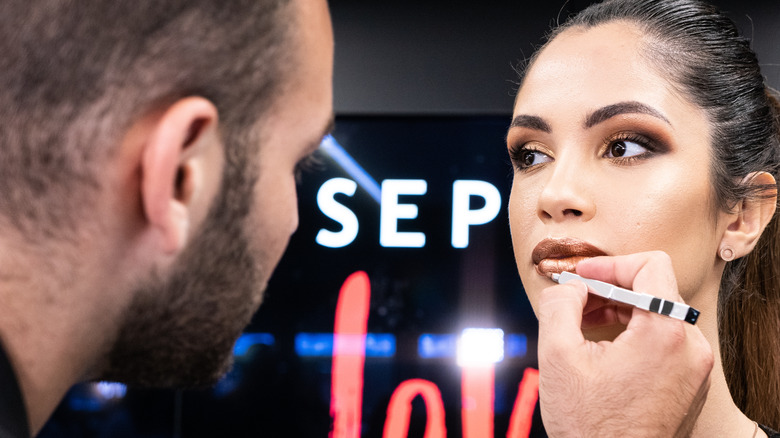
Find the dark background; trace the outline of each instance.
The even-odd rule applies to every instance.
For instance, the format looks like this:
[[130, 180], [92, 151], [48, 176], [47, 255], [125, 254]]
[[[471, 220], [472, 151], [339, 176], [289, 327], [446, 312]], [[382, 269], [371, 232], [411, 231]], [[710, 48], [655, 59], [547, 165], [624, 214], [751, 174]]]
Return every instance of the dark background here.
[[[335, 83], [336, 137], [379, 183], [386, 178], [417, 178], [428, 180], [428, 194], [403, 201], [419, 204], [420, 216], [406, 226], [426, 233], [428, 242], [423, 249], [383, 249], [378, 242], [378, 205], [360, 188], [353, 198], [342, 199], [360, 218], [360, 232], [354, 243], [343, 249], [325, 249], [313, 241], [319, 228], [339, 229], [316, 208], [316, 191], [327, 178], [346, 175], [326, 158], [321, 172], [306, 176], [299, 192], [301, 224], [267, 291], [266, 300], [247, 332], [272, 333], [276, 342], [271, 346], [258, 345], [237, 359], [235, 370], [212, 391], [144, 391], [130, 388], [124, 398], [97, 400], [89, 384], [74, 388], [40, 436], [45, 437], [199, 437], [225, 436], [312, 437], [327, 436], [331, 420], [329, 412], [331, 358], [303, 358], [295, 353], [294, 340], [297, 333], [332, 333], [338, 288], [350, 273], [364, 269], [371, 277], [372, 293], [368, 332], [395, 334], [397, 345], [393, 358], [366, 358], [363, 418], [363, 437], [381, 436], [388, 398], [398, 384], [408, 378], [423, 378], [435, 382], [441, 391], [447, 413], [448, 437], [460, 437], [460, 371], [453, 359], [421, 360], [417, 355], [417, 339], [422, 333], [456, 334], [468, 326], [494, 327], [528, 336], [529, 352], [523, 357], [506, 359], [496, 367], [496, 436], [504, 436], [523, 369], [535, 365], [535, 321], [514, 269], [505, 210], [488, 225], [473, 228], [470, 247], [460, 251], [449, 245], [452, 182], [457, 179], [477, 179], [492, 182], [500, 191], [505, 206], [512, 176], [502, 140], [511, 114], [516, 77], [514, 69], [539, 46], [551, 25], [590, 3], [581, 1], [416, 1], [332, 0], [331, 5], [336, 44]], [[775, 2], [717, 1], [752, 39], [770, 85], [780, 87], [780, 5]], [[409, 436], [422, 436], [425, 422], [423, 405], [416, 403]], [[536, 417], [533, 436], [545, 436]]]
[[[530, 56], [553, 24], [593, 2], [578, 0], [513, 1], [509, 0], [482, 1], [408, 0], [381, 1], [373, 0], [335, 0], [330, 2], [336, 43], [335, 86], [335, 104], [338, 114], [511, 114], [515, 76], [512, 67]], [[777, 88], [780, 84], [780, 4], [776, 1], [721, 0], [712, 2], [731, 15], [745, 36], [753, 36], [754, 46], [770, 84]]]

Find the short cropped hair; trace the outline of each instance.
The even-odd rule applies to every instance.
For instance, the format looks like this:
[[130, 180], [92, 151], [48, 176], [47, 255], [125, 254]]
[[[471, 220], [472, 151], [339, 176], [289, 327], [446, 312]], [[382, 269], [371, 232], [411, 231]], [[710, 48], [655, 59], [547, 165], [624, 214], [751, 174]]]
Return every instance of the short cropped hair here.
[[[200, 95], [212, 101], [219, 110], [223, 137], [251, 127], [278, 96], [289, 62], [289, 43], [292, 16], [288, 0], [9, 0], [0, 3], [0, 218], [15, 226], [28, 238], [68, 238], [68, 234], [78, 228], [79, 221], [89, 216], [100, 186], [98, 172], [116, 152], [127, 127], [146, 113], [187, 96]], [[228, 159], [233, 146], [226, 144]]]

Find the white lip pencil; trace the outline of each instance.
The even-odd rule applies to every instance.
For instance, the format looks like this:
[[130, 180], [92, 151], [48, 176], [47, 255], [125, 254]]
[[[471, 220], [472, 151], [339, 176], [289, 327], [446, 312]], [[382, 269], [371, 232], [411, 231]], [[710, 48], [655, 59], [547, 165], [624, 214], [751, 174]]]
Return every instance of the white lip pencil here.
[[577, 280], [581, 281], [587, 285], [590, 293], [625, 304], [631, 305], [638, 308], [684, 321], [694, 325], [699, 317], [699, 311], [685, 304], [666, 300], [644, 293], [639, 293], [612, 285], [612, 284], [596, 280], [585, 278], [573, 273], [565, 271], [559, 274], [552, 274], [552, 280], [560, 284], [563, 284], [573, 280]]

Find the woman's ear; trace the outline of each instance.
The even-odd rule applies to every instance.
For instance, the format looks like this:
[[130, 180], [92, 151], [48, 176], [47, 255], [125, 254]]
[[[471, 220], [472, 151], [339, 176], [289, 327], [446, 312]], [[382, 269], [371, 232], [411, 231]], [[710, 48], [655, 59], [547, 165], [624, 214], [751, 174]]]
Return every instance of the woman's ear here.
[[775, 213], [777, 202], [777, 189], [776, 182], [773, 176], [766, 172], [753, 172], [743, 180], [743, 184], [760, 188], [755, 195], [743, 200], [735, 207], [735, 211], [727, 215], [729, 221], [721, 241], [721, 248], [730, 248], [732, 258], [743, 257], [752, 251], [765, 228]]
[[160, 249], [166, 254], [173, 254], [181, 250], [189, 239], [193, 225], [204, 218], [214, 196], [218, 193], [224, 157], [218, 129], [218, 110], [209, 100], [199, 97], [188, 97], [178, 101], [166, 109], [150, 128], [144, 144], [141, 159], [141, 200], [147, 225], [153, 230]]

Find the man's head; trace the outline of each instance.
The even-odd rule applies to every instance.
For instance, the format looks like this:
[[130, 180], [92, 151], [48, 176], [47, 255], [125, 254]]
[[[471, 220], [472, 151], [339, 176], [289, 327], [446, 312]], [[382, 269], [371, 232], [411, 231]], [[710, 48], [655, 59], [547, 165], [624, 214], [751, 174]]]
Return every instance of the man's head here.
[[[49, 291], [55, 302], [71, 303], [95, 330], [105, 330], [97, 356], [88, 375], [150, 385], [198, 385], [215, 380], [229, 365], [231, 346], [261, 301], [262, 291], [298, 223], [294, 176], [296, 164], [314, 150], [331, 122], [332, 37], [326, 2], [306, 0], [176, 1], [110, 1], [65, 2], [43, 0], [0, 5], [0, 50], [4, 73], [0, 72], [0, 114], [6, 122], [0, 136], [4, 158], [0, 163], [0, 224], [13, 229], [27, 245], [23, 251], [42, 253], [42, 247], [55, 247], [67, 260], [46, 273], [56, 277], [63, 291]], [[69, 299], [57, 295], [79, 290]], [[102, 321], [93, 318], [103, 308]]]

